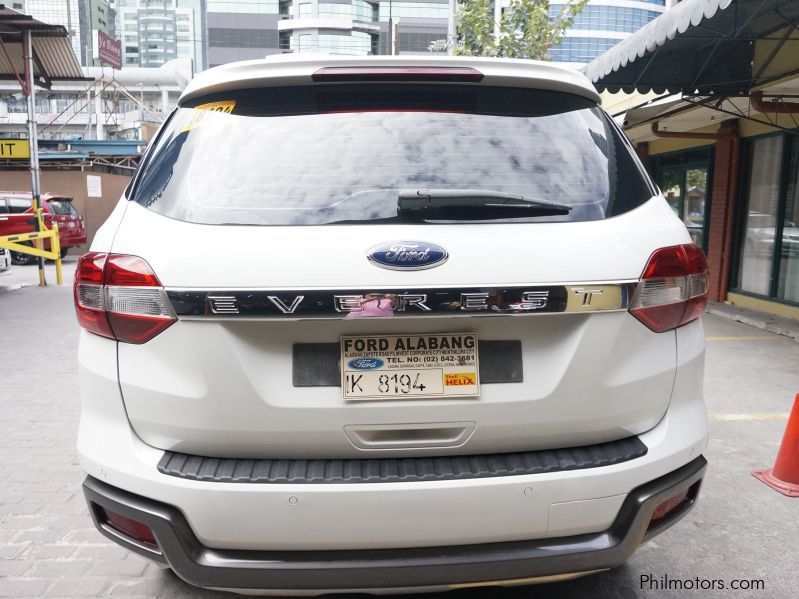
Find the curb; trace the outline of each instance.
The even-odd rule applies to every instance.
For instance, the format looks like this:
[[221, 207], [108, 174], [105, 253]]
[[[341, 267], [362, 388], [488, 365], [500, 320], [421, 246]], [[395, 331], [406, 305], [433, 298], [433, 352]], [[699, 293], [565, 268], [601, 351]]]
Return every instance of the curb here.
[[707, 310], [710, 314], [745, 324], [768, 332], [786, 337], [799, 343], [799, 320], [790, 319], [766, 313], [722, 303], [710, 302]]

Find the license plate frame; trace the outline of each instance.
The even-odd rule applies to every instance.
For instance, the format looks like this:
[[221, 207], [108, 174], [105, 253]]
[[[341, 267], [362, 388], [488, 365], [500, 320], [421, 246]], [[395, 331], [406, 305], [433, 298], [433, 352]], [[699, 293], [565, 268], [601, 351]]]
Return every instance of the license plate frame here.
[[472, 332], [459, 333], [411, 334], [399, 335], [350, 335], [340, 337], [341, 373], [341, 397], [344, 402], [458, 399], [474, 399], [480, 396], [479, 359], [477, 334]]

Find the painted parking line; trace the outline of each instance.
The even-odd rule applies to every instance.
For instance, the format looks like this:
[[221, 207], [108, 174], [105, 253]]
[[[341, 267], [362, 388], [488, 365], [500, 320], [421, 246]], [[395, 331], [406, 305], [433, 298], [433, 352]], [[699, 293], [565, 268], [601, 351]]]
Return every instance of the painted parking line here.
[[767, 335], [762, 336], [709, 336], [704, 339], [707, 341], [744, 341], [767, 340], [771, 341], [780, 339], [781, 337], [778, 335]]
[[710, 413], [709, 417], [715, 420], [726, 421], [759, 421], [782, 420], [787, 420], [789, 415], [786, 411], [785, 413], [734, 413], [730, 414], [716, 413]]

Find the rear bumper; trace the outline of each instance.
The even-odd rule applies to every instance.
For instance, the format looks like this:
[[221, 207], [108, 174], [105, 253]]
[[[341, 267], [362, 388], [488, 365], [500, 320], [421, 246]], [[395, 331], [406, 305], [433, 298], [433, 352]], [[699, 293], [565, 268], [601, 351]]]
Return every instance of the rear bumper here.
[[85, 231], [67, 230], [59, 233], [59, 241], [61, 246], [66, 248], [73, 247], [85, 244], [87, 240], [87, 236]]
[[[207, 548], [198, 540], [182, 513], [175, 507], [124, 491], [87, 476], [84, 491], [97, 527], [104, 535], [136, 552], [168, 565], [185, 581], [200, 587], [269, 590], [275, 592], [314, 593], [349, 590], [385, 591], [418, 588], [433, 589], [496, 583], [510, 584], [598, 571], [619, 565], [629, 557], [640, 543], [663, 531], [687, 513], [693, 507], [706, 466], [706, 460], [701, 456], [676, 470], [632, 490], [627, 496], [610, 528], [597, 533], [524, 541], [439, 547], [358, 550], [296, 551], [246, 551]], [[113, 530], [99, 520], [97, 506], [147, 524], [154, 531], [160, 550], [150, 549]], [[690, 489], [689, 498], [677, 511], [655, 528], [650, 528], [651, 514], [660, 503], [684, 489]]]

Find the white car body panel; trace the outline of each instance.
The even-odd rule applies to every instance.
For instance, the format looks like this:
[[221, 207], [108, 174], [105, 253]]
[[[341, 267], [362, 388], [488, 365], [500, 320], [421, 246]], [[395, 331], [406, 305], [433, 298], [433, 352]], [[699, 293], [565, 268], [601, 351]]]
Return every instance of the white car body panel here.
[[[204, 322], [182, 320], [145, 345], [119, 344], [120, 383], [131, 423], [141, 438], [155, 447], [217, 457], [347, 457], [391, 451], [397, 455], [514, 451], [583, 445], [617, 439], [646, 431], [658, 422], [668, 406], [675, 365], [674, 333], [654, 334], [627, 313], [529, 315], [518, 317], [418, 320], [316, 322], [312, 321], [258, 322], [239, 320]], [[246, 288], [290, 289], [482, 284], [491, 285], [637, 281], [648, 256], [657, 248], [691, 240], [661, 197], [623, 215], [595, 222], [480, 225], [480, 243], [474, 243], [474, 227], [426, 226], [422, 232], [411, 232], [408, 226], [314, 227], [312, 234], [292, 227], [209, 226], [178, 222], [130, 203], [109, 251], [141, 256], [151, 264], [165, 288]], [[465, 327], [484, 339], [523, 339], [525, 383], [483, 385], [480, 400], [416, 400], [388, 405], [344, 403], [339, 387], [292, 387], [292, 345], [303, 342], [337, 342], [342, 335], [375, 333], [398, 334], [458, 332]], [[344, 432], [347, 426], [474, 421], [477, 428], [466, 443], [451, 448], [422, 445], [412, 449], [370, 450], [355, 447]], [[366, 259], [367, 250], [378, 243], [418, 234], [447, 248], [452, 258], [435, 269], [405, 272], [377, 268]], [[558, 252], [558, 260], [546, 259], [552, 248], [562, 247], [563, 236], [569, 237], [568, 252]], [[513, 258], [485, 261], [487, 247], [493, 255]], [[235, 248], [235, 261], [221, 248]], [[298, 234], [306, 241], [298, 247]]]
[[350, 67], [364, 66], [371, 67], [433, 66], [438, 67], [473, 67], [484, 75], [481, 85], [525, 87], [576, 94], [599, 103], [600, 97], [586, 76], [577, 70], [565, 69], [543, 61], [447, 56], [371, 56], [365, 57], [304, 54], [276, 55], [266, 59], [231, 63], [203, 71], [191, 81], [179, 99], [180, 105], [203, 96], [238, 89], [307, 84], [311, 83], [311, 75], [322, 68], [343, 66]]
[[[653, 429], [639, 436], [649, 449], [648, 454], [633, 461], [601, 468], [543, 474], [458, 481], [371, 484], [271, 485], [199, 482], [161, 475], [155, 467], [163, 452], [140, 441], [127, 423], [117, 381], [113, 342], [82, 332], [80, 355], [83, 405], [78, 445], [83, 469], [98, 480], [181, 508], [198, 537], [206, 546], [220, 548], [294, 550], [437, 546], [554, 537], [600, 531], [610, 526], [625, 495], [633, 488], [668, 473], [702, 454], [707, 442], [707, 423], [700, 384], [704, 360], [702, 324], [697, 321], [676, 331], [681, 356], [674, 397], [664, 417]], [[576, 501], [591, 501], [579, 506], [580, 520], [572, 520], [573, 506], [561, 505]]]
[[[147, 259], [166, 288], [253, 288], [286, 289], [445, 285], [487, 285], [607, 282], [638, 280], [650, 254], [657, 248], [691, 241], [686, 229], [662, 198], [654, 198], [638, 208], [617, 217], [585, 222], [476, 225], [425, 225], [423, 229], [410, 225], [289, 227], [226, 226], [189, 223], [167, 218], [131, 202], [114, 239], [113, 252], [137, 254]], [[451, 257], [441, 266], [427, 270], [401, 271], [377, 268], [366, 259], [368, 249], [379, 243], [408, 238], [434, 242], [448, 249]], [[92, 244], [92, 251], [111, 250], [111, 245]]]

